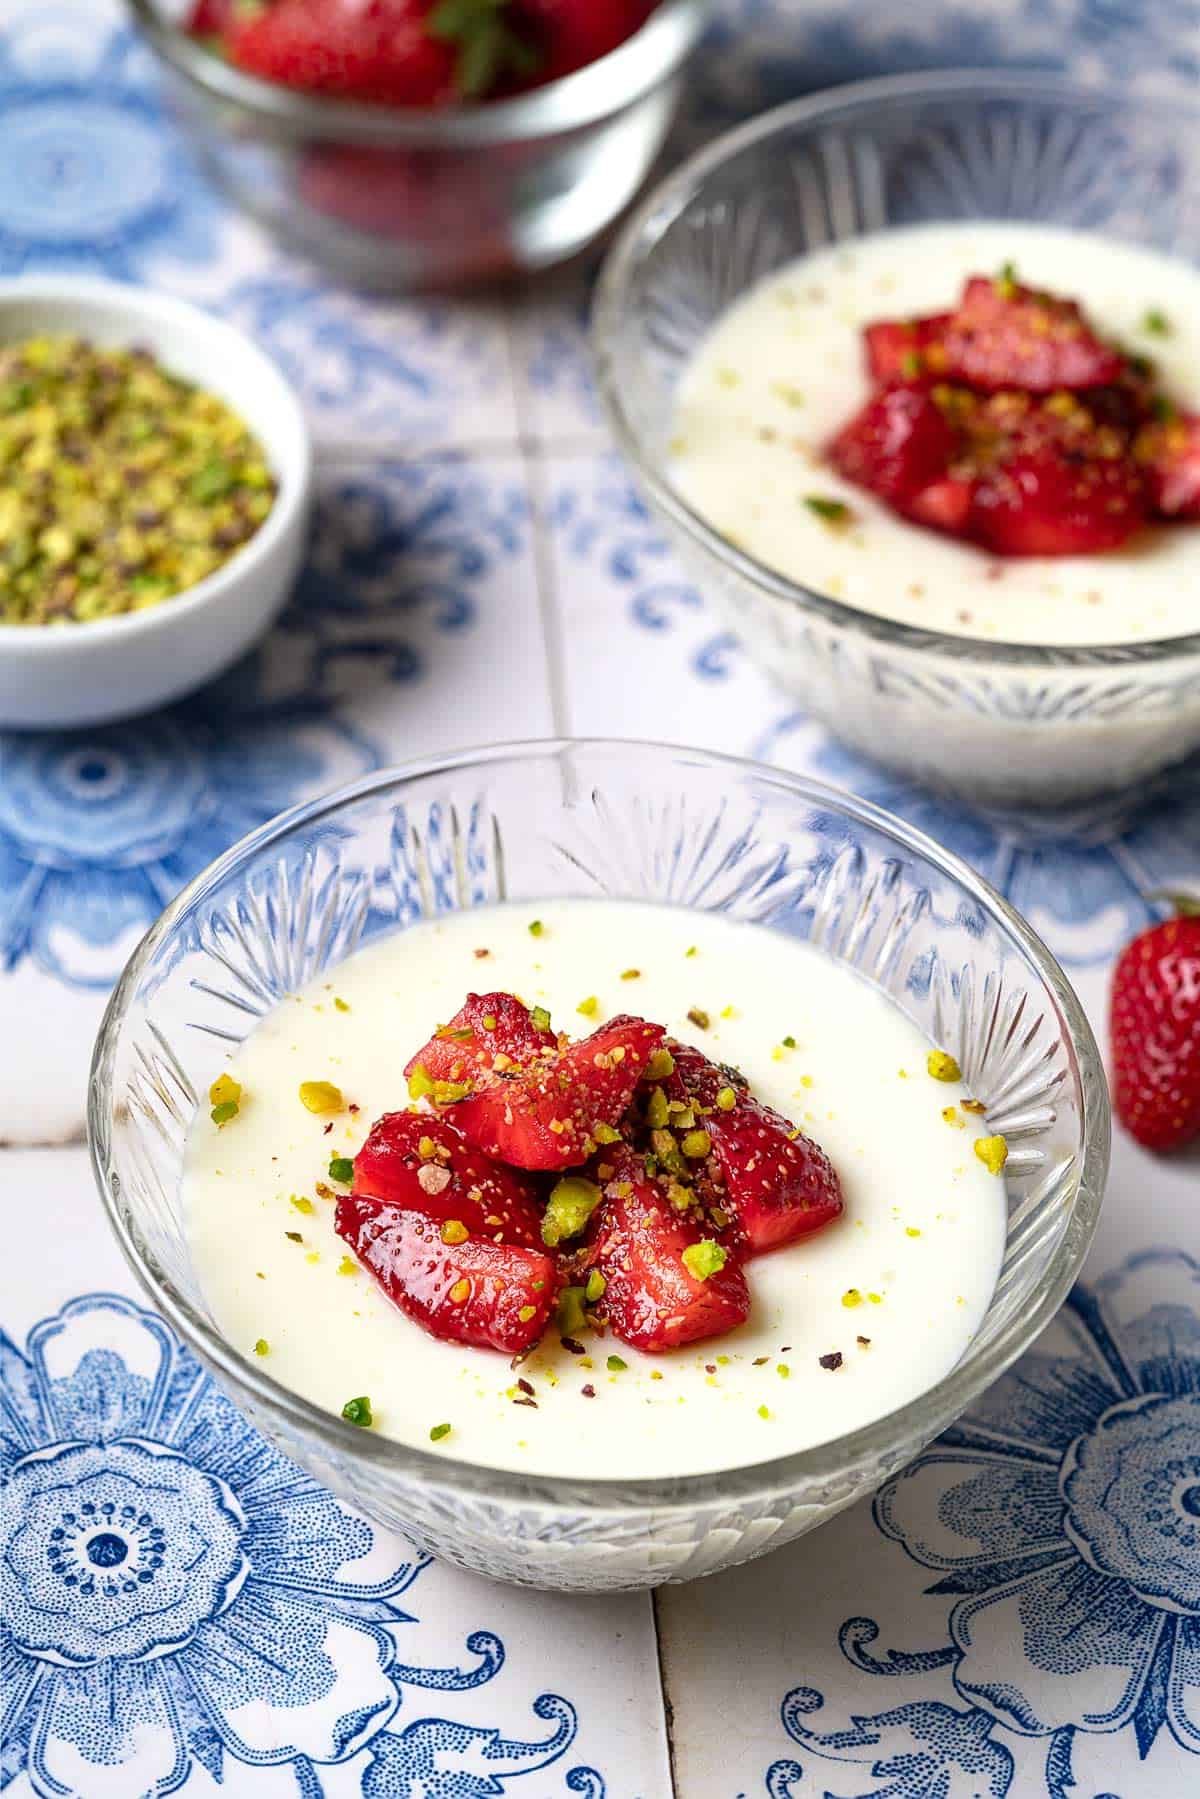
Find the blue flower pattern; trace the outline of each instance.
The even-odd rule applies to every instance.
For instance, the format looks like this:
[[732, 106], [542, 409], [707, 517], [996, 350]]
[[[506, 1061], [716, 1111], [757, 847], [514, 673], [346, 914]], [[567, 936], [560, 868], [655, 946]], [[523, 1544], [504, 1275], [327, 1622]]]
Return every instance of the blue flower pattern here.
[[[407, 1719], [411, 1688], [461, 1694], [488, 1684], [503, 1664], [504, 1646], [494, 1632], [471, 1632], [462, 1669], [408, 1664], [402, 1647], [415, 1616], [400, 1606], [427, 1564], [396, 1540], [393, 1560], [372, 1530], [257, 1436], [157, 1318], [117, 1295], [78, 1298], [32, 1331], [25, 1353], [0, 1331], [0, 1474], [5, 1496], [0, 1522], [0, 1613], [5, 1621], [0, 1739], [0, 1791], [25, 1771], [40, 1799], [154, 1799], [185, 1787], [196, 1765], [240, 1795], [253, 1793], [252, 1770], [287, 1767], [299, 1799], [323, 1799], [323, 1770], [351, 1763], [361, 1799], [495, 1799], [515, 1777], [545, 1768], [565, 1755], [577, 1732], [576, 1712], [568, 1700], [547, 1692], [536, 1699], [530, 1741], [434, 1715]], [[566, 1790], [604, 1799], [605, 1781], [595, 1769], [573, 1768]]]
[[[1200, 1757], [1200, 1263], [1181, 1251], [1138, 1253], [1092, 1288], [1079, 1286], [1038, 1346], [931, 1449], [883, 1487], [873, 1506], [877, 1527], [937, 1579], [925, 1591], [948, 1598], [947, 1642], [925, 1650], [877, 1650], [881, 1627], [870, 1617], [849, 1618], [838, 1636], [842, 1654], [856, 1668], [886, 1679], [948, 1669], [961, 1706], [920, 1699], [827, 1731], [814, 1724], [825, 1703], [822, 1693], [803, 1685], [786, 1694], [780, 1713], [785, 1731], [808, 1756], [855, 1766], [853, 1799], [1004, 1799], [1013, 1790], [1014, 1758], [1005, 1736], [1044, 1741], [1045, 1789], [1050, 1799], [1074, 1799], [1073, 1753], [1078, 1736], [1130, 1731], [1143, 1762], [1164, 1734], [1186, 1753]], [[772, 1799], [791, 1799], [807, 1768], [801, 1758], [780, 1759], [765, 1781]]]

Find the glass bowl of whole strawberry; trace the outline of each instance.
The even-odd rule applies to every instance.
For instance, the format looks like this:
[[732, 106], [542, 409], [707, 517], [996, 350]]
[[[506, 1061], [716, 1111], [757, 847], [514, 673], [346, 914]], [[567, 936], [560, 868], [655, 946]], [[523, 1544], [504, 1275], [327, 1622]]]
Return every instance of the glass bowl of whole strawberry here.
[[168, 71], [175, 109], [207, 170], [235, 200], [287, 243], [358, 287], [401, 290], [455, 286], [548, 266], [577, 252], [608, 225], [638, 189], [665, 137], [679, 97], [683, 67], [703, 28], [709, 0], [366, 0], [128, 0], [134, 19]]
[[[966, 865], [899, 821], [822, 783], [705, 752], [632, 742], [552, 742], [489, 748], [382, 772], [295, 809], [243, 840], [175, 898], [135, 952], [109, 1004], [92, 1065], [89, 1129], [95, 1171], [112, 1226], [140, 1282], [237, 1403], [288, 1454], [362, 1509], [438, 1554], [507, 1581], [576, 1590], [632, 1589], [707, 1574], [806, 1532], [898, 1470], [1018, 1357], [1052, 1316], [1078, 1271], [1098, 1217], [1109, 1154], [1109, 1101], [1099, 1052], [1072, 988], [1037, 936]], [[212, 1077], [281, 999], [329, 978], [351, 952], [437, 920], [494, 929], [501, 902], [540, 909], [598, 896], [678, 908], [682, 935], [728, 919], [795, 937], [888, 998], [938, 1051], [929, 1074], [965, 1082], [989, 1152], [1003, 1144], [1007, 1233], [997, 1285], [961, 1360], [914, 1398], [832, 1440], [789, 1452], [768, 1448], [712, 1472], [645, 1476], [601, 1457], [585, 1479], [485, 1464], [440, 1425], [415, 1447], [372, 1427], [365, 1397], [344, 1420], [273, 1377], [273, 1361], [218, 1329], [197, 1266], [181, 1186], [193, 1121], [212, 1114], [225, 1172], [238, 1152], [238, 1083]], [[712, 1338], [743, 1319], [763, 1266], [842, 1229], [838, 1183], [797, 1129], [785, 1193], [769, 1186], [757, 1149], [768, 1121], [736, 1073], [680, 1046], [664, 1060], [662, 1026], [624, 1017], [573, 1043], [511, 995], [480, 995], [423, 1046], [405, 1032], [394, 1057], [396, 1112], [359, 1131], [355, 1163], [330, 1162], [331, 1190], [300, 1207], [330, 1206], [341, 1242], [435, 1334], [457, 1294], [420, 1286], [419, 1266], [452, 1268], [463, 1302], [454, 1330], [490, 1358], [546, 1327], [554, 1259], [596, 1200], [579, 1166], [600, 1143], [613, 1164], [577, 1295], [588, 1332], [598, 1276], [613, 1342], [671, 1356], [675, 1333]], [[669, 1173], [674, 1140], [655, 1123], [694, 1112], [704, 1144], [680, 1144], [724, 1171], [740, 1234], [725, 1255], [696, 1232], [611, 1126], [645, 1073], [648, 1140]], [[543, 1102], [564, 1073], [587, 1078], [589, 1143], [576, 1152], [572, 1112]], [[517, 1160], [560, 1180], [540, 1221]], [[667, 1337], [642, 1309], [648, 1281], [666, 1282]], [[474, 1281], [502, 1268], [512, 1292], [477, 1308]], [[486, 1041], [490, 1068], [522, 1068], [504, 1085], [470, 1075]], [[345, 1097], [320, 1082], [303, 1102], [319, 1111]], [[563, 1429], [600, 1420], [584, 1398]], [[449, 1393], [430, 1395], [435, 1417], [454, 1415]]]
[[1200, 746], [1200, 365], [1191, 353], [1190, 303], [1164, 304], [1157, 278], [1195, 283], [1200, 229], [1186, 198], [1200, 179], [1200, 133], [1192, 110], [1029, 73], [948, 72], [853, 84], [792, 103], [729, 133], [665, 178], [624, 227], [600, 280], [593, 329], [601, 393], [620, 445], [691, 575], [766, 668], [852, 748], [973, 805], [1083, 808], [1143, 796], [1146, 782]]

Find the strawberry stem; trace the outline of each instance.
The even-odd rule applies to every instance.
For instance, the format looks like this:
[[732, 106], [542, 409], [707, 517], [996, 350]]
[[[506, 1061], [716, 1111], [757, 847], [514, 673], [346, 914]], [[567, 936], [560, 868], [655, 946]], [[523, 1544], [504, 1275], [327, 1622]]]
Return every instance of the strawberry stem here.
[[1149, 893], [1146, 897], [1147, 903], [1166, 906], [1170, 908], [1174, 916], [1183, 918], [1200, 917], [1200, 896], [1179, 891], [1164, 890]]
[[505, 76], [527, 77], [536, 72], [540, 60], [537, 50], [520, 35], [508, 18], [509, 0], [439, 0], [425, 19], [428, 34], [457, 47], [456, 80], [462, 97], [478, 99], [494, 89]]

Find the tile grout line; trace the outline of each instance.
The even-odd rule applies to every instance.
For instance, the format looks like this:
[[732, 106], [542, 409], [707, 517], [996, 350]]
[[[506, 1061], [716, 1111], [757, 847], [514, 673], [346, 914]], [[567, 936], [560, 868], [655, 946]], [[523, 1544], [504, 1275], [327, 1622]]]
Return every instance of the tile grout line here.
[[525, 385], [518, 361], [513, 311], [505, 316], [504, 332], [517, 433], [516, 451], [520, 459], [530, 503], [530, 524], [535, 586], [549, 691], [552, 735], [559, 737], [567, 735], [569, 723], [564, 645], [558, 605], [554, 561], [546, 531], [546, 491], [544, 466], [530, 426]]
[[664, 1634], [660, 1617], [659, 1598], [662, 1588], [652, 1590], [650, 1596], [652, 1617], [667, 1756], [670, 1791], [674, 1799], [680, 1799], [677, 1775], [674, 1724], [675, 1715], [667, 1673]]

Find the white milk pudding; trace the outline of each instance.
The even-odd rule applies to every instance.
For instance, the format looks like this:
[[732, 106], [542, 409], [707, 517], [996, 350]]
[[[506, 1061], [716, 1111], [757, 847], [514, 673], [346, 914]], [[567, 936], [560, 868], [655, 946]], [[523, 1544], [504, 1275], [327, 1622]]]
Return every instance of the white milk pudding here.
[[[202, 1106], [191, 1129], [184, 1176], [185, 1213], [199, 1279], [220, 1330], [282, 1383], [336, 1414], [352, 1399], [369, 1398], [373, 1429], [410, 1445], [494, 1467], [585, 1478], [671, 1476], [755, 1463], [831, 1439], [886, 1414], [935, 1384], [958, 1362], [985, 1313], [1001, 1266], [1006, 1230], [1005, 1181], [973, 1149], [988, 1127], [959, 1082], [931, 1077], [929, 1043], [889, 1000], [815, 949], [769, 929], [656, 905], [571, 899], [486, 909], [421, 924], [369, 947], [268, 1015], [230, 1056], [228, 1075], [241, 1085], [236, 1112], [218, 1127]], [[396, 1307], [335, 1232], [330, 1159], [355, 1156], [375, 1118], [409, 1104], [403, 1066], [472, 991], [513, 992], [577, 1037], [621, 1013], [635, 1013], [745, 1074], [754, 1092], [820, 1144], [840, 1176], [845, 1210], [832, 1225], [745, 1263], [751, 1301], [748, 1321], [720, 1338], [645, 1355], [606, 1334], [564, 1348], [554, 1326], [515, 1372], [497, 1351], [437, 1340]], [[299, 1087], [320, 1081], [337, 1090], [340, 1105], [328, 1112], [306, 1110]]]
[[947, 633], [1042, 645], [1120, 644], [1170, 637], [1200, 629], [1200, 525], [1150, 525], [1115, 550], [1064, 556], [1002, 556], [916, 526], [831, 470], [821, 451], [869, 395], [861, 332], [868, 324], [942, 312], [956, 304], [966, 278], [1014, 267], [1021, 283], [1079, 300], [1101, 336], [1154, 360], [1157, 384], [1185, 410], [1200, 406], [1200, 272], [1173, 258], [1088, 234], [1015, 222], [929, 225], [885, 231], [814, 253], [773, 275], [731, 308], [702, 344], [680, 386], [672, 446], [671, 477], [684, 499], [726, 538], [768, 566], [815, 591], [898, 621]]

